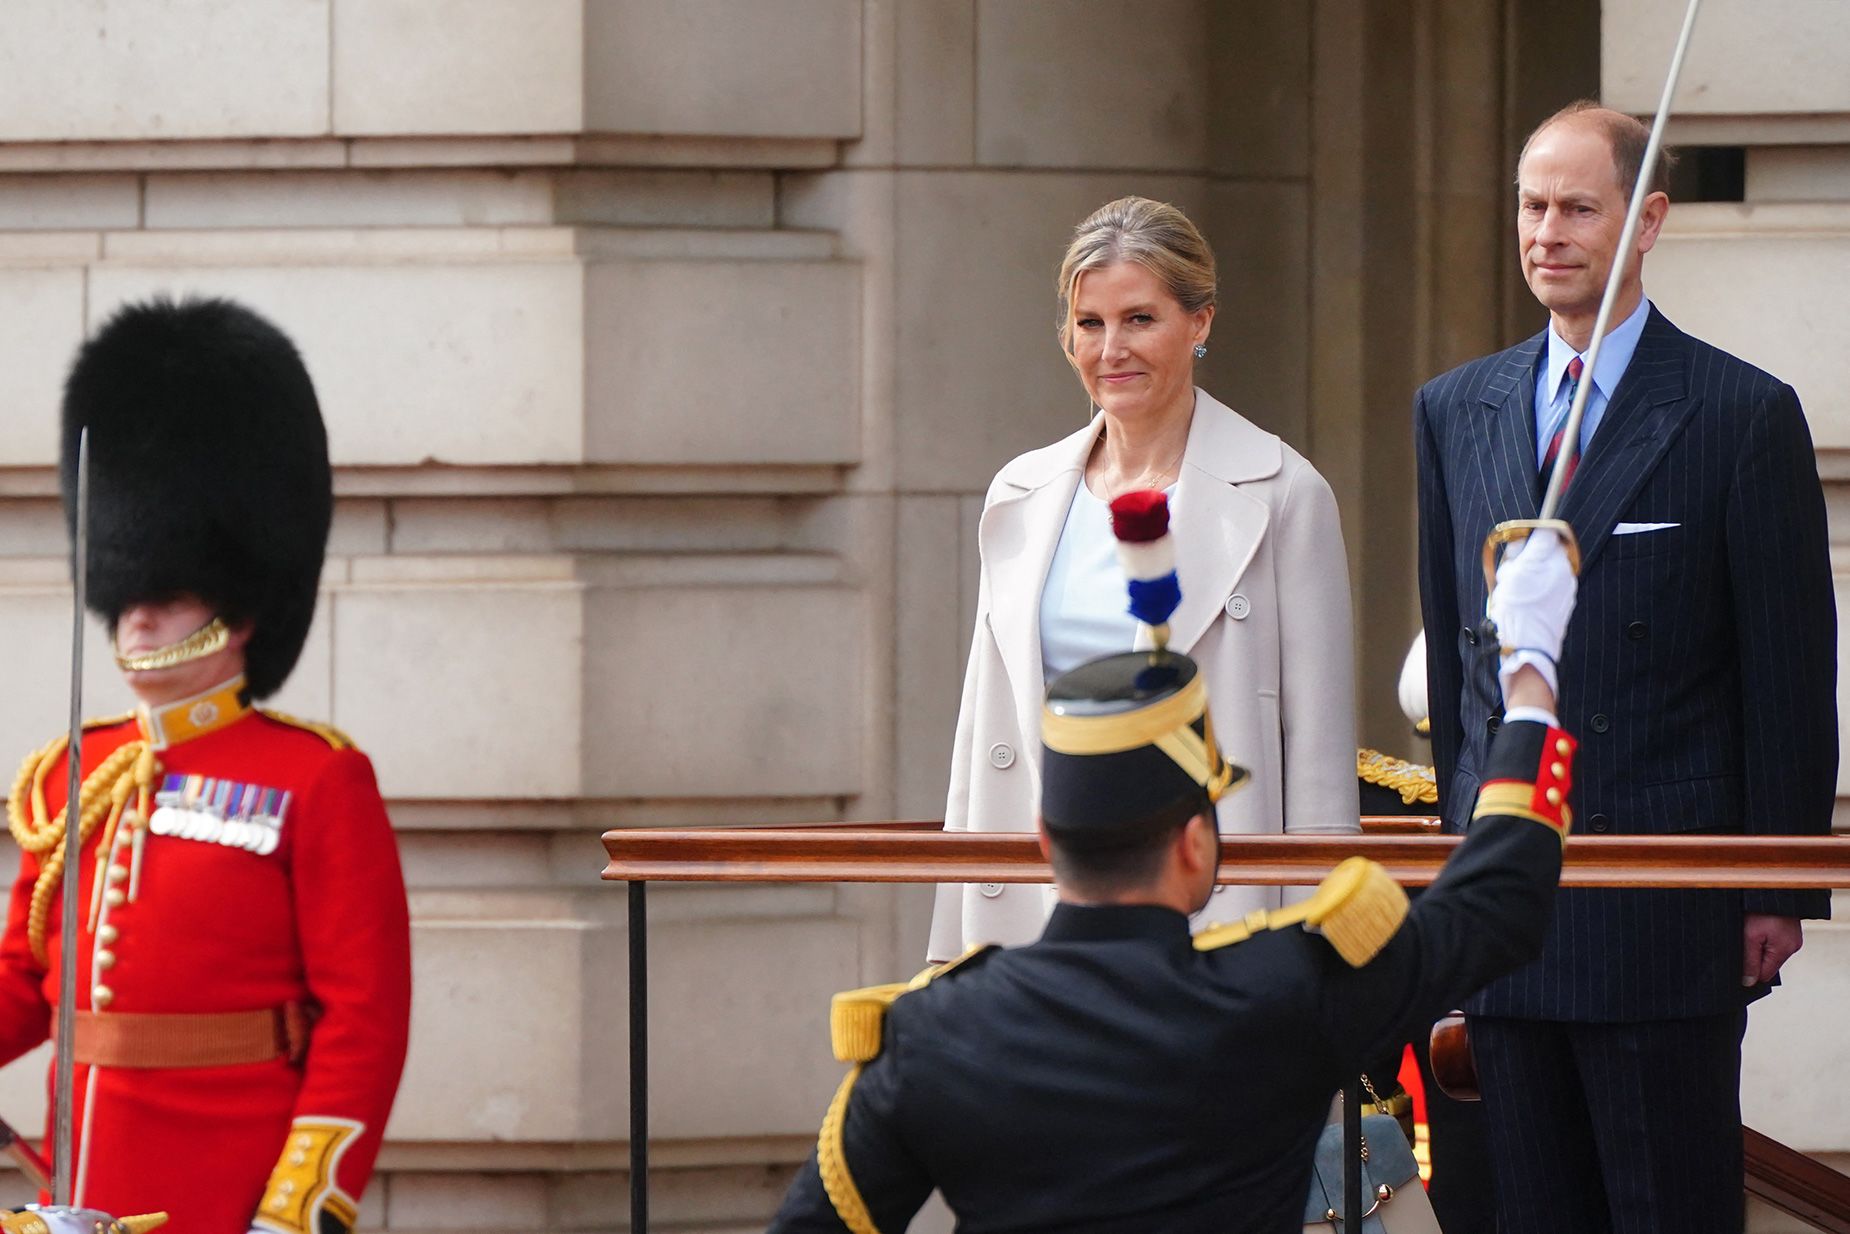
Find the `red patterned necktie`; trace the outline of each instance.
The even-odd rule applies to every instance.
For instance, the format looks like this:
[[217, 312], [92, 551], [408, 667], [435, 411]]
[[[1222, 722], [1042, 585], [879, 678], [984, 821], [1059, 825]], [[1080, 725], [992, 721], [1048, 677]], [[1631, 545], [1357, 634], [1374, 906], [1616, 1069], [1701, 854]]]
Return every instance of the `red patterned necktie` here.
[[[1539, 470], [1539, 488], [1544, 494], [1561, 448], [1566, 428], [1566, 416], [1557, 429], [1547, 449]], [[1566, 370], [1569, 381], [1566, 392], [1566, 402], [1570, 411], [1580, 378], [1584, 370], [1584, 360], [1577, 355], [1570, 359]], [[1568, 462], [1562, 486], [1563, 493], [1570, 482], [1581, 459], [1581, 452], [1577, 450]]]

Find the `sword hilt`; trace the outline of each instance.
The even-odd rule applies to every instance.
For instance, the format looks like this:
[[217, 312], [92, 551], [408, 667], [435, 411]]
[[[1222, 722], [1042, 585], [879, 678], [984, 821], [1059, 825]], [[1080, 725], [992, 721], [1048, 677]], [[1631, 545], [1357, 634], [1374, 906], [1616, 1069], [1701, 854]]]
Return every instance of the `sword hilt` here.
[[[1554, 532], [1562, 540], [1570, 570], [1578, 578], [1581, 566], [1581, 557], [1578, 542], [1570, 525], [1561, 519], [1517, 519], [1498, 523], [1487, 536], [1483, 548], [1483, 568], [1487, 594], [1495, 588], [1503, 551], [1511, 544], [1525, 541], [1535, 531], [1544, 530]], [[1494, 622], [1487, 614], [1475, 628], [1481, 649], [1507, 652], [1514, 649], [1503, 648], [1500, 635]]]

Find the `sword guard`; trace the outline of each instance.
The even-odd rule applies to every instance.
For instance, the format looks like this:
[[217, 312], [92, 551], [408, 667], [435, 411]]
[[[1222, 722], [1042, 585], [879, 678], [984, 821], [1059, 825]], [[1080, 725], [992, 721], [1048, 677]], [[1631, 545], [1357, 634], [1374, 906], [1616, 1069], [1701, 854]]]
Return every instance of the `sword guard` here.
[[1518, 519], [1505, 521], [1496, 525], [1486, 538], [1483, 548], [1483, 570], [1487, 591], [1494, 589], [1502, 549], [1509, 544], [1525, 541], [1532, 532], [1539, 530], [1553, 531], [1560, 537], [1565, 548], [1570, 569], [1576, 577], [1580, 574], [1581, 560], [1579, 545], [1571, 526], [1562, 519]]
[[0, 1230], [7, 1234], [144, 1234], [164, 1224], [169, 1219], [165, 1212], [118, 1218], [97, 1210], [60, 1206], [29, 1205], [17, 1211], [0, 1210]]

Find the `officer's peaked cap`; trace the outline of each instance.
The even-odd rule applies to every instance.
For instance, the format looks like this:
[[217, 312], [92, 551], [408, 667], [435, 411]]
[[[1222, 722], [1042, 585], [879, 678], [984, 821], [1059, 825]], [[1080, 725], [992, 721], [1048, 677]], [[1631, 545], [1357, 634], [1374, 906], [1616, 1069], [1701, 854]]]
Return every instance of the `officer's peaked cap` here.
[[1153, 817], [1188, 815], [1180, 810], [1205, 800], [1213, 802], [1249, 778], [1246, 769], [1225, 761], [1214, 737], [1205, 688], [1197, 665], [1190, 657], [1163, 649], [1118, 654], [1094, 659], [1056, 678], [1049, 686], [1042, 715], [1043, 759], [1042, 818], [1062, 840], [1108, 844], [1131, 837], [1126, 831]]

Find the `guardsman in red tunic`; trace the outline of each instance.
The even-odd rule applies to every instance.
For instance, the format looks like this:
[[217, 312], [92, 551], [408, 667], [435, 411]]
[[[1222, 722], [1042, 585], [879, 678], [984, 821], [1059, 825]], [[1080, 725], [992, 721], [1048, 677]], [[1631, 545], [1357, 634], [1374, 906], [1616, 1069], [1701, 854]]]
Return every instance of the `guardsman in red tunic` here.
[[280, 687], [297, 660], [312, 618], [333, 502], [326, 439], [310, 378], [290, 341], [263, 318], [224, 300], [135, 304], [119, 312], [81, 351], [66, 386], [63, 429], [66, 512], [72, 514], [78, 433], [90, 430], [89, 605], [113, 630], [117, 661], [140, 704], [132, 714], [87, 725], [82, 748], [78, 945], [68, 958], [59, 947], [67, 740], [61, 737], [27, 757], [9, 797], [9, 825], [23, 852], [0, 952], [0, 1062], [17, 1058], [52, 1033], [62, 963], [77, 963], [75, 1204], [112, 1212], [169, 1211], [174, 1234], [342, 1234], [352, 1226], [396, 1091], [406, 1051], [410, 978], [408, 912], [395, 841], [368, 759], [337, 731], [254, 707]]

